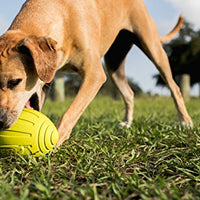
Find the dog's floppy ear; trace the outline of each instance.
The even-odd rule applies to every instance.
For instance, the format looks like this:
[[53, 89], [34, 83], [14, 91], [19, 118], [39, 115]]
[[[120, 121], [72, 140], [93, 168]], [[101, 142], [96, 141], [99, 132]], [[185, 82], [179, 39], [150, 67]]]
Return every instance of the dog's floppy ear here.
[[16, 47], [18, 51], [22, 53], [26, 53], [30, 54], [33, 60], [34, 65], [39, 78], [44, 82], [46, 83], [51, 82], [55, 74], [57, 67], [57, 59], [56, 46], [57, 42], [51, 38], [43, 37], [31, 36], [29, 36], [19, 41]]

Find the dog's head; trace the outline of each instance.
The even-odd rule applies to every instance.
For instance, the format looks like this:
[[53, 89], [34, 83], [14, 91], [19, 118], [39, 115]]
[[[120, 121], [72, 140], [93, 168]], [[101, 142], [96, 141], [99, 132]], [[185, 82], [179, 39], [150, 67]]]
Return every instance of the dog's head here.
[[42, 88], [45, 83], [49, 83], [53, 78], [55, 74], [57, 66], [56, 42], [49, 38], [43, 37], [29, 36], [24, 38], [22, 34], [15, 31], [9, 31], [0, 37], [0, 130], [2, 130], [10, 127], [17, 119], [24, 107], [32, 107], [33, 109], [40, 110], [40, 103], [42, 92]]

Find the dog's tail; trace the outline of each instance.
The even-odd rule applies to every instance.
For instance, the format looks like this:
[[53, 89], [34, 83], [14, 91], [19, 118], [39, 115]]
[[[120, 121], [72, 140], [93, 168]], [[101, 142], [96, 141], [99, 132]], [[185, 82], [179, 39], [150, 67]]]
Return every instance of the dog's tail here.
[[176, 34], [181, 28], [183, 24], [184, 19], [182, 15], [180, 15], [179, 19], [176, 25], [171, 32], [164, 36], [161, 36], [160, 39], [161, 43], [165, 43], [170, 41]]

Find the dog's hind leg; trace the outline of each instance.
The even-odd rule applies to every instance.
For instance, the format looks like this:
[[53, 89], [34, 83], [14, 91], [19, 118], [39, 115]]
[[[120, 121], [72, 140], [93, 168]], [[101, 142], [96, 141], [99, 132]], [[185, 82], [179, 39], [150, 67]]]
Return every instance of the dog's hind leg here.
[[131, 48], [133, 44], [131, 37], [132, 33], [129, 32], [125, 30], [122, 30], [118, 35], [116, 39], [106, 54], [104, 58], [106, 67], [111, 78], [116, 86], [120, 92], [123, 98], [125, 105], [126, 110], [125, 111], [125, 116], [123, 121], [119, 124], [126, 127], [128, 127], [131, 125], [133, 113], [134, 103], [134, 94], [127, 81], [124, 70], [125, 59], [127, 54]]
[[180, 123], [183, 125], [187, 125], [192, 126], [192, 121], [188, 113], [184, 103], [182, 95], [179, 88], [173, 79], [167, 55], [163, 48], [161, 44], [159, 35], [156, 27], [154, 23], [148, 15], [144, 15], [146, 16], [140, 16], [142, 17], [141, 21], [143, 22], [141, 26], [141, 24], [134, 24], [134, 28], [135, 42], [140, 49], [146, 54], [155, 65], [159, 71], [163, 79], [166, 83], [168, 86], [170, 90], [176, 106]]

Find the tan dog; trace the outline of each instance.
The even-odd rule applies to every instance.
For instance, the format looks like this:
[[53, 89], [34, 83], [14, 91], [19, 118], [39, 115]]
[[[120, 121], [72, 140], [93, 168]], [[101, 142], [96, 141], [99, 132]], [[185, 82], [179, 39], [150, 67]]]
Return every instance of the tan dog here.
[[123, 96], [126, 108], [125, 118], [122, 125], [126, 126], [130, 126], [132, 120], [134, 95], [127, 83], [124, 71], [124, 64], [126, 56], [133, 44], [135, 44], [149, 57], [158, 69], [169, 87], [177, 109], [180, 122], [187, 125], [192, 125], [192, 121], [186, 110], [182, 96], [172, 77], [168, 60], [165, 52], [162, 47], [161, 42], [171, 39], [180, 28], [181, 24], [181, 19], [173, 31], [165, 37], [160, 37], [153, 21], [149, 15], [142, 0], [95, 0], [91, 1], [69, 0], [28, 0], [23, 6], [19, 13], [14, 20], [8, 31], [0, 37], [0, 129], [4, 129], [10, 127], [16, 120], [24, 107], [32, 107], [40, 111], [44, 99], [43, 88], [44, 84], [51, 82], [57, 70], [72, 70], [78, 72], [83, 80], [81, 88], [70, 107], [62, 117], [58, 126], [58, 130], [60, 135], [58, 146], [64, 142], [69, 136], [72, 129], [83, 112], [95, 96], [102, 85], [106, 80], [106, 76], [101, 61], [101, 57], [104, 56], [106, 65], [111, 77]]

